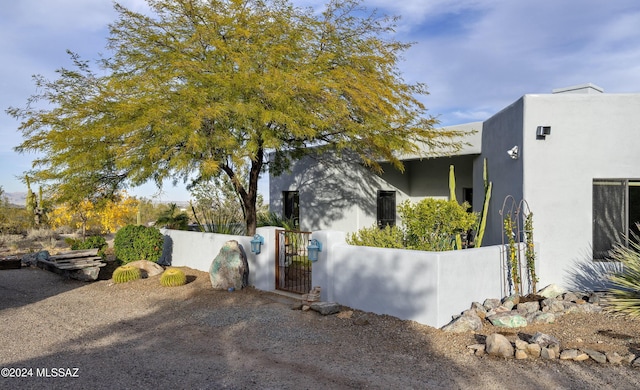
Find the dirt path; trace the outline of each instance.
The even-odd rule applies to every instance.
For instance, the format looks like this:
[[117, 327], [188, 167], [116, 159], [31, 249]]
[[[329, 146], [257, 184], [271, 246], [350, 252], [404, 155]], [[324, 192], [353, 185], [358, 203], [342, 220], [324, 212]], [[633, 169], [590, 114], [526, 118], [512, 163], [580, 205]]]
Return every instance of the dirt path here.
[[[481, 335], [451, 335], [436, 329], [391, 317], [355, 312], [351, 318], [323, 317], [316, 313], [291, 310], [292, 300], [283, 296], [247, 289], [231, 293], [211, 290], [207, 273], [186, 269], [191, 283], [181, 287], [161, 288], [157, 277], [120, 285], [105, 281], [86, 283], [63, 279], [57, 275], [37, 269], [0, 270], [0, 367], [32, 369], [31, 376], [23, 378], [0, 378], [0, 388], [26, 389], [51, 387], [108, 389], [123, 388], [299, 389], [379, 388], [442, 388], [531, 389], [554, 388], [597, 389], [609, 388], [630, 389], [640, 388], [640, 370], [627, 366], [600, 365], [594, 362], [534, 361], [503, 360], [470, 355], [465, 347]], [[354, 319], [362, 316], [369, 324], [355, 325]], [[614, 330], [615, 324], [603, 324]]]

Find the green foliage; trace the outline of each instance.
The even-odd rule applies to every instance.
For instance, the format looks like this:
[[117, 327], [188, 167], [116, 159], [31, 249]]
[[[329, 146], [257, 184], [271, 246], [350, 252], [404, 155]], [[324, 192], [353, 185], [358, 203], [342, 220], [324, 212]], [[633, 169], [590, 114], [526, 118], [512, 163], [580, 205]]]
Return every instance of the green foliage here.
[[148, 227], [136, 225], [127, 225], [117, 232], [114, 239], [114, 249], [116, 257], [125, 264], [133, 261], [142, 260], [146, 260], [156, 262], [160, 259], [164, 241], [164, 237], [156, 227]]
[[[450, 201], [455, 201], [457, 204], [457, 200], [455, 192], [456, 187], [455, 176], [454, 166], [450, 165], [449, 176]], [[461, 235], [456, 233], [455, 238], [455, 248], [453, 249], [463, 249], [462, 246], [462, 242]]]
[[536, 255], [535, 252], [535, 247], [533, 235], [534, 231], [533, 226], [533, 213], [529, 212], [525, 218], [524, 225], [526, 238], [525, 255], [527, 265], [527, 269], [531, 283], [531, 290], [536, 293], [537, 289], [537, 285], [538, 279], [536, 271], [535, 262]]
[[255, 234], [258, 180], [268, 159], [267, 149], [280, 156], [271, 173], [276, 174], [313, 148], [355, 153], [365, 165], [379, 171], [383, 160], [402, 170], [400, 156], [408, 154], [446, 154], [461, 149], [464, 132], [436, 129], [437, 119], [429, 116], [420, 96], [428, 94], [424, 84], [407, 84], [398, 69], [403, 53], [412, 45], [394, 40], [397, 17], [382, 17], [366, 11], [359, 0], [331, 0], [322, 13], [293, 6], [289, 0], [194, 1], [190, 0], [153, 0], [148, 13], [137, 13], [116, 3], [117, 20], [111, 23], [107, 49], [113, 56], [98, 62], [104, 68], [93, 72], [88, 63], [72, 53], [73, 69], [59, 68], [56, 81], [36, 76], [36, 94], [29, 98], [24, 108], [8, 108], [8, 114], [19, 120], [24, 141], [15, 149], [19, 152], [34, 152], [39, 156], [34, 163], [33, 179], [52, 181], [61, 198], [83, 199], [113, 194], [117, 189], [154, 180], [157, 184], [166, 179], [199, 181], [226, 175], [242, 203], [247, 234]]
[[477, 217], [476, 213], [467, 213], [468, 204], [459, 205], [455, 200], [450, 201], [430, 198], [426, 198], [414, 204], [408, 201], [403, 202], [398, 208], [402, 223], [402, 227], [395, 226], [391, 227], [387, 226], [383, 229], [376, 227], [364, 228], [353, 234], [348, 235], [347, 242], [353, 245], [369, 246], [391, 248], [401, 248], [428, 251], [442, 251], [455, 249], [455, 236], [465, 232], [476, 223]]
[[183, 230], [188, 230], [189, 218], [187, 214], [179, 211], [175, 203], [171, 203], [165, 211], [161, 213], [155, 223], [156, 226], [160, 226], [168, 229]]
[[455, 237], [469, 230], [477, 222], [477, 214], [467, 212], [469, 205], [465, 203], [461, 205], [454, 200], [446, 200], [426, 198], [415, 204], [405, 200], [398, 208], [405, 233], [405, 240], [407, 248], [411, 249], [431, 251], [438, 251], [451, 250], [455, 248]]
[[351, 245], [365, 246], [385, 248], [392, 248], [401, 249], [405, 248], [404, 238], [404, 234], [403, 230], [396, 226], [391, 226], [387, 225], [382, 229], [375, 225], [371, 227], [360, 229], [355, 233], [347, 234], [347, 242]]
[[613, 311], [633, 317], [640, 318], [640, 246], [637, 241], [637, 237], [633, 240], [629, 240], [630, 247], [618, 246], [611, 251], [610, 256], [612, 260], [620, 262], [623, 266], [621, 271], [614, 273], [609, 276], [609, 280], [613, 286], [608, 289], [609, 295], [606, 300], [606, 303]]
[[127, 265], [123, 265], [115, 269], [112, 275], [112, 278], [115, 284], [123, 283], [136, 280], [141, 279], [141, 272], [139, 268], [133, 266]]
[[186, 277], [185, 273], [181, 270], [177, 268], [169, 268], [163, 272], [160, 278], [160, 284], [165, 287], [169, 287], [180, 286], [186, 284]]
[[484, 192], [484, 199], [482, 211], [476, 229], [477, 235], [474, 241], [474, 247], [481, 247], [484, 235], [488, 213], [490, 201], [492, 190], [492, 183], [488, 179], [487, 159], [485, 158], [483, 161], [483, 170]]
[[520, 290], [521, 282], [519, 262], [519, 250], [516, 245], [515, 236], [516, 238], [515, 224], [511, 214], [507, 214], [504, 218], [504, 231], [507, 237], [507, 260], [508, 262], [510, 281], [513, 285], [516, 296], [520, 296]]
[[292, 231], [297, 229], [296, 228], [294, 221], [290, 219], [282, 218], [279, 213], [271, 212], [265, 212], [258, 215], [258, 220], [257, 227], [269, 226], [276, 227], [282, 227], [283, 229]]

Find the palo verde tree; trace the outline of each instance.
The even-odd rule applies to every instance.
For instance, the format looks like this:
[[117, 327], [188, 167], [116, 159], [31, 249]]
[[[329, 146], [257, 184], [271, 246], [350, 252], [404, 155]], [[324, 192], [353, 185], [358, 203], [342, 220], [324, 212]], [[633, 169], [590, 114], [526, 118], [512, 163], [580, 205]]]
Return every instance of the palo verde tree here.
[[43, 110], [10, 108], [7, 112], [22, 121], [20, 127], [25, 140], [16, 150], [38, 152], [44, 157], [37, 159], [31, 177], [56, 181], [64, 192], [99, 188], [104, 192], [153, 180], [159, 183], [168, 178], [192, 183], [227, 174], [244, 207], [247, 234], [255, 233], [258, 178], [268, 163], [268, 152], [274, 152], [276, 164], [270, 167], [276, 174], [313, 147], [317, 150], [352, 151], [370, 168], [380, 170], [379, 161], [388, 161], [402, 170], [401, 154], [420, 154], [421, 150], [456, 151], [461, 133], [434, 129], [437, 121], [428, 115], [418, 97], [427, 93], [425, 85], [405, 83], [398, 69], [401, 54], [411, 46], [393, 39], [396, 18], [380, 16], [361, 7], [359, 0], [330, 0], [321, 13], [295, 7], [287, 0], [147, 0], [151, 10], [148, 14], [137, 13], [116, 4], [118, 19], [111, 25], [108, 46], [110, 57], [100, 60], [101, 73], [91, 71], [88, 64], [72, 54], [75, 68], [59, 70], [59, 80], [35, 79], [41, 93], [31, 100], [43, 99], [52, 107]]

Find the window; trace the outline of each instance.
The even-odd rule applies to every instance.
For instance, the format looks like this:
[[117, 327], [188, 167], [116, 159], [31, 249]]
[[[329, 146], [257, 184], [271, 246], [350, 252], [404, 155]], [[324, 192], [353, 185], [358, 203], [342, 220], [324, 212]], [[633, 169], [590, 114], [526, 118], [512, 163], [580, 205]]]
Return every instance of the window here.
[[617, 243], [628, 247], [630, 239], [637, 237], [640, 232], [637, 226], [640, 221], [640, 180], [622, 179], [593, 179], [593, 260], [606, 260], [609, 252]]
[[383, 228], [386, 226], [395, 226], [396, 216], [396, 191], [385, 191], [379, 190], [377, 194], [377, 223], [378, 227]]
[[283, 215], [285, 219], [292, 221], [295, 228], [299, 227], [300, 223], [299, 216], [299, 191], [283, 191]]

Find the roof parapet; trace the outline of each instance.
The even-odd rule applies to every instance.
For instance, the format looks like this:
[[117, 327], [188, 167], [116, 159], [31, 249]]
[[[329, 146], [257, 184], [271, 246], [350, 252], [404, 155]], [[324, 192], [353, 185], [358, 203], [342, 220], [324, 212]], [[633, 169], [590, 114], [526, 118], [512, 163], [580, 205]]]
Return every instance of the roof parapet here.
[[563, 88], [553, 89], [552, 92], [554, 94], [568, 93], [581, 94], [589, 94], [604, 93], [604, 89], [594, 84], [590, 83], [585, 83], [587, 84], [582, 84]]

